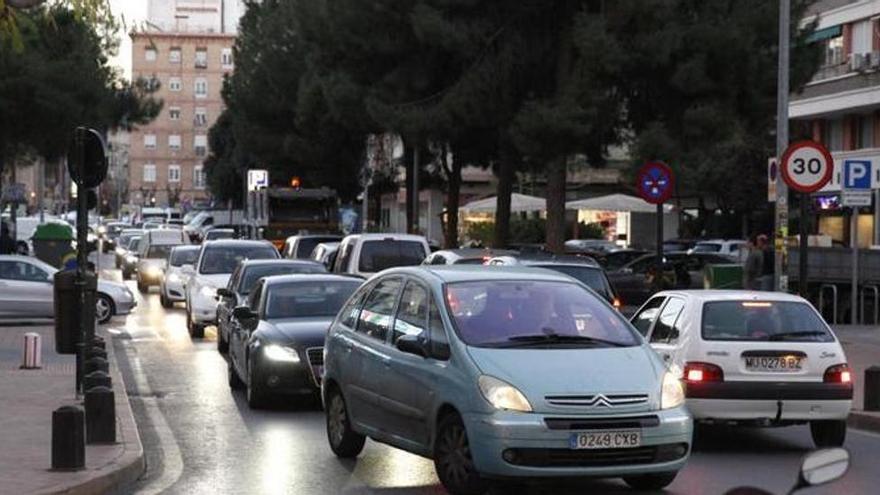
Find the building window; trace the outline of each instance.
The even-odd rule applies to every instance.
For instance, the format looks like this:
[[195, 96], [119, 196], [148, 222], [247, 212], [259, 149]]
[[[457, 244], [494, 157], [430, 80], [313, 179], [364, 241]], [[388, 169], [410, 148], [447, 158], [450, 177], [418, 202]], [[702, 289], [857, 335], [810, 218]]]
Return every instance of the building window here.
[[193, 187], [196, 189], [205, 189], [205, 176], [202, 165], [196, 165], [193, 170]]
[[196, 135], [194, 138], [194, 149], [196, 157], [203, 157], [207, 156], [207, 135]]
[[177, 64], [181, 63], [182, 53], [180, 48], [171, 48], [169, 52], [169, 62], [173, 64]]
[[223, 68], [233, 68], [233, 53], [231, 48], [223, 48], [221, 54], [221, 63]]
[[854, 149], [872, 148], [874, 145], [873, 138], [874, 128], [872, 114], [859, 116], [854, 120], [856, 127], [854, 134], [855, 136], [855, 144]]
[[195, 68], [208, 68], [208, 55], [207, 48], [197, 48], [195, 54]]
[[843, 36], [835, 36], [837, 37], [830, 38], [823, 41], [824, 48], [824, 52], [822, 65], [825, 67], [837, 66], [844, 62], [843, 55]]
[[180, 182], [181, 170], [181, 166], [173, 164], [169, 165], [168, 172], [168, 183], [176, 183]]
[[853, 23], [852, 28], [852, 53], [859, 54], [870, 53], [872, 50], [872, 31], [871, 26], [872, 22], [869, 20], [862, 21]]
[[201, 107], [197, 107], [195, 110], [194, 124], [198, 127], [202, 127], [207, 126], [207, 112], [205, 108]]
[[178, 77], [172, 77], [169, 81], [169, 87], [170, 91], [177, 92], [181, 91], [182, 83], [181, 84], [181, 79]]
[[197, 78], [195, 81], [195, 96], [198, 98], [207, 98], [207, 80], [204, 78]]
[[181, 146], [181, 135], [169, 135], [168, 139], [168, 143], [169, 149], [174, 150], [180, 150]]
[[173, 121], [176, 121], [180, 120], [181, 115], [181, 111], [179, 107], [170, 107], [169, 110], [169, 119]]
[[155, 48], [151, 47], [146, 47], [145, 50], [145, 60], [151, 62], [155, 61], [157, 57], [157, 52]]
[[840, 118], [826, 120], [823, 129], [822, 143], [831, 151], [843, 151], [843, 120]]
[[157, 146], [157, 139], [155, 134], [145, 134], [144, 137], [144, 148], [148, 150], [155, 150]]
[[156, 183], [156, 165], [152, 164], [145, 164], [143, 170], [143, 183]]

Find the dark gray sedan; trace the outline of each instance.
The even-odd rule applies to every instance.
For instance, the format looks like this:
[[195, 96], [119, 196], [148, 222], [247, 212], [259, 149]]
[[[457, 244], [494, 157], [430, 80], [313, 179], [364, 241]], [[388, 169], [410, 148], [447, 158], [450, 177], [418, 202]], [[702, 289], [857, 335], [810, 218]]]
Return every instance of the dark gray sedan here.
[[247, 305], [237, 307], [233, 312], [229, 345], [229, 384], [232, 389], [246, 388], [248, 405], [253, 408], [262, 408], [273, 395], [301, 395], [313, 396], [318, 393], [323, 372], [323, 345], [328, 328], [347, 299], [362, 284], [361, 280], [348, 276], [326, 274], [322, 275], [280, 275], [260, 279], [249, 295]]

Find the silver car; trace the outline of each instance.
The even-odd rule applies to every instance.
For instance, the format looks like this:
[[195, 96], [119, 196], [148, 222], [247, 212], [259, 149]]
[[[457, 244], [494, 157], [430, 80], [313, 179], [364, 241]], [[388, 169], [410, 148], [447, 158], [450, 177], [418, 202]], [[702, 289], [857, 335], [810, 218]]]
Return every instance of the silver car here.
[[[54, 290], [53, 286], [54, 276], [58, 269], [36, 258], [16, 255], [1, 255], [0, 260], [0, 319], [54, 318]], [[123, 284], [99, 279], [96, 298], [96, 319], [101, 324], [108, 323], [113, 316], [129, 314], [137, 304], [131, 291]]]

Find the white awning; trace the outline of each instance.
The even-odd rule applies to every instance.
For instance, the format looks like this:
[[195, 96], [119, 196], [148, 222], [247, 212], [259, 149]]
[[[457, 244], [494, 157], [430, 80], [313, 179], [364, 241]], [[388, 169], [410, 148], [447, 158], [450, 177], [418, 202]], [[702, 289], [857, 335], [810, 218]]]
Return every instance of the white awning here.
[[[612, 195], [567, 202], [566, 208], [572, 210], [584, 210], [607, 211], [649, 213], [656, 213], [656, 206], [647, 202], [640, 198], [623, 194], [612, 194]], [[671, 212], [675, 207], [667, 204], [663, 207], [667, 213]]]
[[[546, 199], [517, 193], [512, 193], [511, 198], [511, 212], [521, 212], [542, 211], [546, 210]], [[460, 211], [467, 213], [491, 213], [496, 211], [497, 207], [497, 196], [471, 202], [460, 207]]]

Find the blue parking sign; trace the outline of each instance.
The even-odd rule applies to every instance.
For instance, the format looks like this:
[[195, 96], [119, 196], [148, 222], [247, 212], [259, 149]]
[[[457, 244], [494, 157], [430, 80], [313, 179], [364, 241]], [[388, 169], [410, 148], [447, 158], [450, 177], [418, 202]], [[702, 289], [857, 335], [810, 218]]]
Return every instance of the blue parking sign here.
[[843, 163], [843, 170], [844, 180], [843, 189], [854, 189], [871, 190], [871, 164], [870, 160], [845, 160]]

